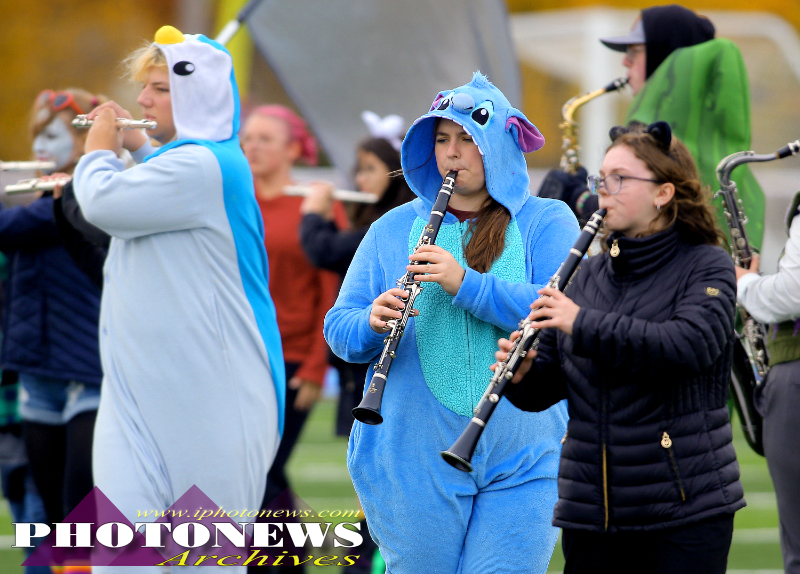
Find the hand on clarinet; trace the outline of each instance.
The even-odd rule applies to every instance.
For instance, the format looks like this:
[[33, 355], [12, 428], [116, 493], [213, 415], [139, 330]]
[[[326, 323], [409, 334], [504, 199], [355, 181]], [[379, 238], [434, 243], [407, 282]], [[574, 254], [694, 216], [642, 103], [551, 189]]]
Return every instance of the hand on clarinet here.
[[465, 275], [465, 271], [451, 253], [441, 247], [434, 245], [423, 245], [408, 258], [421, 264], [415, 265], [408, 265], [406, 269], [420, 275], [415, 275], [414, 279], [423, 282], [438, 282], [445, 292], [452, 296], [457, 294]]
[[545, 287], [537, 292], [542, 296], [531, 304], [531, 312], [528, 316], [533, 320], [540, 320], [535, 326], [540, 329], [557, 328], [571, 336], [573, 332], [573, 326], [580, 310], [579, 306], [557, 289], [550, 287]]
[[[121, 137], [121, 146], [132, 152], [138, 150], [146, 143], [148, 138], [143, 129], [130, 129], [124, 130], [116, 127], [116, 121], [113, 122], [114, 129], [118, 132]], [[108, 101], [98, 106], [86, 115], [88, 120], [97, 120], [99, 115], [106, 113], [105, 110], [110, 109], [113, 111], [113, 120], [120, 118], [133, 119], [132, 114], [113, 101]], [[90, 136], [96, 126], [94, 124], [89, 131]], [[89, 136], [87, 136], [87, 143], [86, 152], [93, 151], [88, 148], [88, 140]], [[95, 148], [96, 149], [113, 149], [109, 147]]]
[[[400, 298], [406, 296], [406, 291], [400, 288], [392, 288], [378, 296], [373, 302], [372, 308], [369, 319], [370, 327], [376, 332], [383, 335], [392, 329], [387, 323], [389, 320], [402, 318], [402, 314], [401, 310], [405, 308], [405, 304]], [[412, 312], [412, 316], [417, 316], [420, 312], [415, 309]]]
[[753, 253], [752, 255], [749, 270], [735, 265], [735, 270], [737, 282], [743, 276], [749, 273], [754, 273], [758, 274], [759, 270], [760, 259], [758, 254]]
[[[512, 342], [520, 336], [520, 331], [515, 331], [511, 334], [509, 339], [502, 338], [498, 340], [498, 346], [499, 350], [494, 353], [498, 362], [490, 366], [490, 370], [495, 371], [499, 364], [506, 360], [508, 354], [513, 348]], [[537, 353], [534, 349], [530, 349], [526, 354], [521, 363], [514, 376], [510, 381], [515, 384], [520, 382], [524, 376], [531, 368], [533, 359], [536, 357]]]

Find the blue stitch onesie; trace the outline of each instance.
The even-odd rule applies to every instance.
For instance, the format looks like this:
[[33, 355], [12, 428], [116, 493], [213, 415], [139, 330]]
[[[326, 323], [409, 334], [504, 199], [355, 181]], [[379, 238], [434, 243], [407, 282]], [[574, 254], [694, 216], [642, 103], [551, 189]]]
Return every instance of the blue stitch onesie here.
[[551, 524], [561, 440], [566, 428], [566, 407], [561, 403], [542, 413], [524, 413], [505, 400], [501, 401], [483, 435], [472, 460], [474, 469], [469, 475], [451, 467], [439, 456], [463, 431], [490, 378], [497, 338], [508, 335], [529, 312], [529, 306], [566, 256], [579, 231], [574, 216], [564, 203], [530, 196], [524, 152], [538, 149], [545, 143], [538, 131], [484, 76], [477, 72], [470, 83], [438, 95], [429, 112], [415, 122], [402, 144], [402, 164], [406, 179], [418, 198], [387, 213], [371, 226], [352, 262], [335, 305], [325, 317], [325, 336], [334, 352], [349, 362], [375, 362], [383, 347], [383, 336], [373, 331], [368, 322], [373, 299], [393, 286], [404, 271], [442, 181], [434, 156], [435, 118], [449, 118], [464, 127], [481, 151], [489, 194], [508, 209], [512, 218], [506, 229], [504, 251], [485, 274], [467, 267], [461, 242], [469, 224], [447, 213], [435, 243], [451, 253], [467, 272], [455, 297], [448, 295], [437, 283], [426, 283], [415, 305], [421, 314], [408, 323], [389, 374], [381, 410], [385, 422], [374, 427], [356, 421], [348, 448], [348, 468], [372, 532], [391, 574], [428, 574], [545, 572], [558, 534]]
[[[268, 291], [268, 265], [263, 240], [263, 223], [255, 197], [251, 172], [238, 143], [239, 102], [230, 55], [222, 46], [201, 36], [164, 37], [161, 29], [155, 41], [166, 57], [177, 140], [156, 150], [149, 143], [132, 155], [141, 163], [127, 170], [113, 151], [99, 150], [84, 155], [77, 166], [75, 191], [86, 219], [113, 237], [105, 265], [100, 324], [101, 354], [105, 378], [94, 441], [94, 476], [97, 485], [131, 522], [141, 521], [136, 511], [165, 510], [194, 484], [224, 509], [258, 509], [264, 492], [266, 475], [279, 444], [285, 385], [283, 359], [273, 303]], [[140, 567], [137, 572], [163, 571]]]

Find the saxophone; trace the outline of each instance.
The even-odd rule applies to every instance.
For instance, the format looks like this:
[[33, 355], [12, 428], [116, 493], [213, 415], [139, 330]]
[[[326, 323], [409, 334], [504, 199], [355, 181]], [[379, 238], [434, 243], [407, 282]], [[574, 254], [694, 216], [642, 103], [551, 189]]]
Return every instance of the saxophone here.
[[580, 165], [577, 153], [579, 149], [577, 134], [577, 124], [573, 117], [578, 108], [593, 99], [606, 93], [616, 91], [628, 84], [628, 78], [618, 78], [602, 88], [580, 96], [576, 96], [567, 101], [562, 108], [562, 122], [559, 126], [563, 133], [562, 140], [562, 156], [560, 162], [560, 170], [572, 174], [576, 173]]
[[[753, 394], [756, 388], [763, 383], [769, 368], [769, 359], [766, 343], [766, 326], [754, 319], [742, 305], [737, 304], [737, 312], [742, 325], [741, 332], [737, 333], [734, 345], [734, 359], [731, 377], [731, 390], [735, 408], [739, 414], [747, 442], [757, 453], [763, 455], [762, 430], [762, 418], [753, 404]], [[730, 249], [734, 264], [747, 270], [750, 266], [754, 249], [750, 246], [745, 227], [747, 221], [737, 190], [735, 182], [730, 180], [730, 173], [739, 165], [752, 162], [765, 162], [783, 158], [800, 153], [800, 139], [788, 144], [776, 152], [769, 154], [758, 155], [751, 151], [737, 152], [722, 159], [715, 170], [720, 186], [714, 197], [722, 197], [724, 213], [729, 232]]]

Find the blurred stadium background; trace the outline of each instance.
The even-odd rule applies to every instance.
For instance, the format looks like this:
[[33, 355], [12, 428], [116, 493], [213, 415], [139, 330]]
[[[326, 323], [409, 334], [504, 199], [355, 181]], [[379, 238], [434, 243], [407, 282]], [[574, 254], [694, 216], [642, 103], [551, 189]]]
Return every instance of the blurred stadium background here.
[[[4, 14], [0, 39], [0, 76], [5, 87], [0, 92], [0, 161], [30, 159], [30, 139], [27, 127], [30, 104], [42, 89], [76, 86], [107, 95], [135, 111], [138, 88], [127, 82], [119, 65], [122, 58], [145, 41], [163, 24], [172, 24], [184, 31], [215, 36], [246, 2], [239, 0], [0, 0], [0, 13]], [[539, 153], [528, 155], [533, 191], [547, 170], [559, 165], [561, 107], [570, 97], [598, 88], [624, 73], [619, 55], [601, 47], [598, 36], [624, 34], [640, 9], [661, 2], [645, 3], [628, 0], [607, 0], [601, 4], [590, 0], [507, 0], [509, 31], [519, 68], [521, 87], [520, 108], [540, 129], [550, 143]], [[795, 0], [687, 0], [682, 4], [712, 18], [719, 36], [729, 37], [740, 47], [748, 70], [751, 87], [752, 149], [759, 153], [769, 153], [800, 137], [800, 106], [796, 105], [800, 76], [800, 4]], [[327, 398], [317, 406], [289, 465], [297, 494], [314, 509], [357, 507], [345, 465], [346, 440], [332, 436], [335, 388], [332, 384]], [[748, 507], [737, 514], [729, 568], [734, 573], [779, 574], [781, 566], [775, 498], [764, 459], [754, 454], [737, 432], [737, 444]], [[800, 159], [751, 165], [767, 196], [767, 222], [762, 261], [764, 271], [773, 272], [784, 240], [782, 219], [788, 200], [800, 187]], [[278, 102], [298, 109], [265, 57], [258, 50], [244, 27], [228, 45], [234, 57], [244, 107], [265, 102]], [[590, 171], [597, 170], [609, 126], [621, 122], [631, 96], [625, 93], [605, 96], [586, 105], [577, 113], [582, 161]], [[0, 508], [0, 572], [20, 573], [21, 551], [12, 547], [12, 529], [7, 507]], [[321, 174], [347, 185], [347, 172], [323, 162]], [[550, 571], [558, 571], [563, 562], [557, 546]], [[353, 4], [364, 7], [387, 0], [352, 0]], [[402, 70], [386, 70], [393, 75], [413, 74], [412, 66]], [[423, 1], [396, 0], [412, 10]], [[3, 173], [0, 185], [13, 182], [17, 176]], [[286, 11], [303, 2], [285, 2]], [[302, 172], [301, 177], [318, 177], [314, 173]], [[430, 97], [418, 106], [422, 112]]]

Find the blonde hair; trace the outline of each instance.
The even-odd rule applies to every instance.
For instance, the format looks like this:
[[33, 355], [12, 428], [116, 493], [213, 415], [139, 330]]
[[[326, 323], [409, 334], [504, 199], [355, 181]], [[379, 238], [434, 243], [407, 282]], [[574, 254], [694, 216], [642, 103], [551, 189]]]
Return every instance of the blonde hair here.
[[133, 81], [140, 82], [144, 82], [149, 71], [153, 68], [161, 69], [167, 72], [167, 60], [162, 50], [155, 43], [147, 42], [128, 56], [123, 62], [123, 65], [127, 71], [128, 75]]

